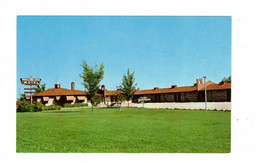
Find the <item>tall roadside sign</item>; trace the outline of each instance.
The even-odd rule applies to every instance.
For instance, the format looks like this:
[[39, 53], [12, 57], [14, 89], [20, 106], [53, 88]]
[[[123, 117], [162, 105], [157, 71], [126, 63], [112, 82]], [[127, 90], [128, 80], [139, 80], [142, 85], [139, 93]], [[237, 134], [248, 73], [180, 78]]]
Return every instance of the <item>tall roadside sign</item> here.
[[21, 84], [30, 86], [30, 88], [24, 88], [25, 91], [23, 92], [26, 94], [30, 94], [30, 99], [32, 104], [32, 94], [37, 93], [34, 91], [35, 92], [31, 91], [36, 89], [36, 87], [31, 87], [34, 86], [38, 86], [40, 83], [41, 79], [39, 78], [35, 78], [29, 77], [31, 78], [20, 78]]

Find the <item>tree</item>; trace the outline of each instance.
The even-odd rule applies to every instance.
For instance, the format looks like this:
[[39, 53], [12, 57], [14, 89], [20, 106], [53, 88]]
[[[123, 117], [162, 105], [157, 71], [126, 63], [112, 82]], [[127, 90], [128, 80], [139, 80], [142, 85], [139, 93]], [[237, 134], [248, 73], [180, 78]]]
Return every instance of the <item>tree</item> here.
[[22, 100], [26, 98], [26, 95], [25, 94], [21, 94], [20, 96], [20, 100]]
[[131, 73], [130, 72], [129, 67], [126, 75], [125, 73], [122, 80], [121, 89], [122, 87], [122, 93], [123, 91], [122, 95], [124, 98], [124, 99], [128, 101], [128, 108], [129, 106], [129, 100], [133, 98], [134, 94], [138, 89], [137, 87], [136, 89], [137, 83], [133, 83], [135, 82], [134, 73], [135, 72]]
[[93, 100], [93, 106], [96, 106], [102, 102], [100, 101], [102, 101], [100, 97], [96, 96], [94, 96], [92, 102]]
[[229, 76], [227, 80], [229, 82], [231, 82], [231, 76]]
[[227, 77], [229, 78], [224, 77], [222, 80], [223, 81], [231, 82], [231, 76]]
[[45, 91], [46, 87], [46, 84], [40, 84], [42, 85], [37, 85], [37, 88], [34, 90], [38, 93], [44, 91]]
[[121, 112], [122, 103], [125, 99], [122, 93], [122, 89], [120, 86], [117, 90], [116, 94], [117, 100], [120, 106], [120, 110]]
[[96, 63], [94, 68], [89, 66], [88, 65], [84, 59], [82, 66], [81, 64], [82, 68], [83, 66], [83, 71], [81, 75], [80, 73], [80, 77], [83, 79], [83, 83], [82, 83], [87, 90], [89, 91], [90, 99], [92, 107], [92, 111], [93, 111], [93, 107], [95, 103], [95, 101], [94, 97], [96, 96], [97, 92], [99, 89], [99, 84], [103, 78], [104, 72], [104, 67], [103, 62], [99, 67]]

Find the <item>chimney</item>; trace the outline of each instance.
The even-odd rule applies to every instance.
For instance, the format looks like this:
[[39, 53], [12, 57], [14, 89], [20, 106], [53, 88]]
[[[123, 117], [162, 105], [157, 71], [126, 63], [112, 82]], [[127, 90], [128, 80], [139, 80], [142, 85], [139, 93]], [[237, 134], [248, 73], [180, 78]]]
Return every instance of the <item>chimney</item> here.
[[60, 85], [58, 81], [57, 81], [55, 85], [55, 88], [60, 88]]
[[71, 90], [75, 90], [75, 83], [73, 82], [71, 82]]
[[156, 89], [159, 89], [159, 87], [154, 87], [154, 91]]
[[201, 84], [203, 84], [203, 80], [200, 78], [198, 79], [196, 79], [196, 85], [198, 91], [201, 87]]
[[176, 88], [178, 86], [176, 85], [172, 85], [171, 88]]
[[102, 85], [101, 88], [102, 91], [105, 91], [105, 85]]

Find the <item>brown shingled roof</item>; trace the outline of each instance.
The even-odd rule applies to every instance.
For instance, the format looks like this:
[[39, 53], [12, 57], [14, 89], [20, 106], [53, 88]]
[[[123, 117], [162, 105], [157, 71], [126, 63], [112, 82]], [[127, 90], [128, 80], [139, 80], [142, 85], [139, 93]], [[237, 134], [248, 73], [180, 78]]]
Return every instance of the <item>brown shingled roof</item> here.
[[135, 92], [135, 95], [147, 94], [151, 94], [166, 93], [182, 92], [189, 92], [196, 91], [196, 86], [187, 86], [185, 87], [166, 88], [160, 88], [156, 89], [144, 90], [139, 90]]
[[[135, 92], [135, 95], [152, 94], [168, 93], [183, 92], [190, 92], [198, 90], [196, 86], [183, 86], [185, 87], [166, 88], [161, 88], [145, 90], [139, 90]], [[42, 92], [37, 93], [33, 95], [34, 97], [39, 96], [51, 96], [70, 95], [88, 95], [88, 92], [84, 91], [76, 90], [72, 90], [61, 88], [53, 88]], [[231, 83], [226, 82], [221, 84], [216, 84], [212, 82], [207, 86], [207, 90], [216, 90], [231, 89]], [[119, 90], [110, 90], [112, 91], [105, 90], [105, 94], [106, 96], [117, 95], [121, 92], [123, 91]], [[205, 90], [203, 86], [200, 90], [200, 91]]]
[[[206, 90], [218, 90], [231, 89], [231, 83], [227, 82], [226, 83], [220, 84], [212, 84], [208, 86], [207, 86]], [[203, 90], [205, 90], [205, 88], [200, 89]]]
[[65, 95], [86, 95], [89, 93], [85, 91], [76, 90], [72, 90], [61, 88], [51, 88], [53, 89], [48, 89], [48, 90], [37, 93], [33, 95], [34, 97], [39, 96], [50, 96]]
[[105, 94], [106, 96], [117, 95], [123, 91], [120, 90], [113, 90], [111, 91], [105, 90]]

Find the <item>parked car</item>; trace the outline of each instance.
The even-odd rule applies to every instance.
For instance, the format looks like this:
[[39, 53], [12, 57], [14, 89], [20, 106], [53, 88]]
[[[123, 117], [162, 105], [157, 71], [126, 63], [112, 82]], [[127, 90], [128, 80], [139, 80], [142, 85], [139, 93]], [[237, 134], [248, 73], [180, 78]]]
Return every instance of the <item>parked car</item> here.
[[143, 102], [147, 102], [151, 101], [151, 99], [147, 97], [139, 97], [138, 100], [139, 103]]

